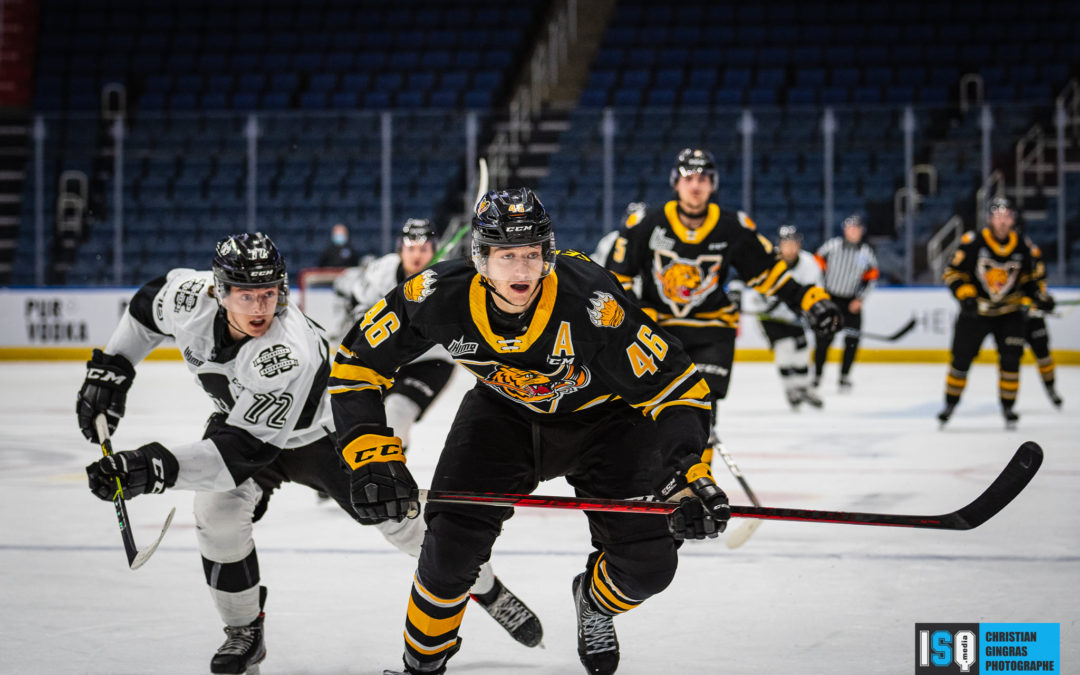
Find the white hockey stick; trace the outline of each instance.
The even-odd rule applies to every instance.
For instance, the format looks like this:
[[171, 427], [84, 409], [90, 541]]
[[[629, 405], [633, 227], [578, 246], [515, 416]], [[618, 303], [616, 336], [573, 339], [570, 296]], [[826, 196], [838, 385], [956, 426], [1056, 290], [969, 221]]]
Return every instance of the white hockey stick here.
[[[175, 507], [171, 509], [168, 515], [159, 535], [152, 545], [141, 551], [137, 549], [132, 532], [121, 484], [119, 478], [115, 479], [116, 491], [113, 497], [113, 501], [130, 569], [135, 570], [142, 566], [157, 549], [172, 521], [175, 511]], [[107, 421], [105, 414], [100, 414], [95, 417], [94, 423], [101, 443], [102, 452], [106, 456], [111, 456], [113, 452]]]
[[[714, 444], [714, 449], [724, 461], [732, 475], [737, 479], [753, 505], [761, 508], [761, 504], [743, 476], [740, 469], [722, 442]], [[743, 524], [737, 529], [728, 534], [725, 538], [726, 546], [730, 549], [734, 549], [743, 545], [756, 531], [763, 521], [754, 518]]]
[[[465, 221], [458, 230], [448, 237], [445, 242], [438, 249], [431, 264], [443, 260], [450, 252], [471, 229], [471, 214], [467, 214]], [[474, 207], [488, 191], [489, 179], [489, 173], [486, 159], [480, 158], [478, 162], [479, 167], [478, 186], [476, 197], [473, 203]]]

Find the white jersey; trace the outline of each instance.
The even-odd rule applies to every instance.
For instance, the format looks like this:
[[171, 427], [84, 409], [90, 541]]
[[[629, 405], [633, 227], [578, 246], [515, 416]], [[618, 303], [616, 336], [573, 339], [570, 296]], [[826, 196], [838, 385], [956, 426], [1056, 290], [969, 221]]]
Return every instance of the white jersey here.
[[213, 275], [208, 271], [173, 269], [167, 276], [150, 282], [137, 292], [106, 346], [106, 353], [123, 355], [136, 365], [169, 336], [174, 338], [188, 368], [219, 410], [229, 416], [223, 430], [204, 440], [171, 449], [181, 466], [176, 488], [217, 491], [232, 489], [273, 460], [282, 449], [302, 447], [332, 433], [333, 426], [326, 383], [330, 367], [329, 346], [323, 333], [292, 303], [274, 319], [266, 335], [236, 342], [228, 338], [228, 327], [212, 293]]
[[[768, 298], [755, 291], [749, 292], [744, 291], [742, 299], [742, 308], [744, 312], [764, 314], [773, 319], [789, 323], [799, 323], [803, 318], [776, 297]], [[822, 271], [813, 254], [801, 249], [793, 266], [789, 265], [788, 269], [792, 279], [801, 285], [805, 286], [822, 285], [823, 279]]]

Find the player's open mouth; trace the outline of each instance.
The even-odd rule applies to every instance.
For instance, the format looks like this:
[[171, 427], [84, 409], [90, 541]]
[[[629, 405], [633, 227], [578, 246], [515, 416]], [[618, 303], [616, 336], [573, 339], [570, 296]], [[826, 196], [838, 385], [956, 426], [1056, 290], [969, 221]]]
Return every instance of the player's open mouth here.
[[253, 319], [249, 321], [251, 326], [256, 328], [261, 327], [266, 324], [266, 319]]
[[510, 285], [512, 290], [521, 293], [527, 292], [530, 288], [530, 283], [512, 283]]

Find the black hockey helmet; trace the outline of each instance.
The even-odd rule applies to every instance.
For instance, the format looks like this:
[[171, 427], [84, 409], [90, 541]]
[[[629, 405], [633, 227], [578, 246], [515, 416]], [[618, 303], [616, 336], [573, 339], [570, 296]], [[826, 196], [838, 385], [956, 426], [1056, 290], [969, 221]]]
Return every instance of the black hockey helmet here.
[[288, 285], [285, 260], [269, 237], [259, 232], [231, 235], [220, 240], [216, 246], [212, 266], [216, 296], [220, 303], [233, 287], [252, 288], [262, 288], [279, 287], [278, 308], [283, 308], [287, 305]]
[[778, 241], [792, 240], [801, 244], [803, 237], [801, 233], [795, 225], [785, 224], [780, 226], [778, 233]]
[[865, 232], [865, 225], [860, 215], [856, 213], [848, 216], [842, 221], [842, 227], [852, 226], [862, 228]]
[[713, 154], [707, 150], [694, 148], [686, 148], [678, 153], [670, 173], [669, 184], [674, 189], [680, 177], [698, 173], [702, 173], [711, 179], [713, 191], [717, 189], [719, 180], [717, 166]]
[[410, 218], [405, 221], [401, 231], [401, 242], [413, 245], [421, 245], [429, 241], [434, 244], [437, 236], [430, 220], [419, 218]]
[[544, 261], [543, 277], [550, 273], [555, 263], [555, 244], [551, 221], [543, 205], [532, 190], [525, 188], [513, 188], [505, 190], [488, 192], [477, 204], [472, 224], [472, 262], [481, 274], [487, 274], [487, 257], [491, 247], [512, 247], [541, 244]]

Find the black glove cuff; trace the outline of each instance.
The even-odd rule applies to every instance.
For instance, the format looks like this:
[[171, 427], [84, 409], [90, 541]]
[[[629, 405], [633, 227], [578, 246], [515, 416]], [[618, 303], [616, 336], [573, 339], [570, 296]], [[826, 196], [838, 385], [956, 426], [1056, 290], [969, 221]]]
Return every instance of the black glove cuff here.
[[178, 461], [173, 453], [159, 443], [153, 442], [142, 446], [136, 450], [145, 454], [147, 462], [148, 478], [148, 492], [158, 492], [162, 491], [153, 489], [156, 481], [160, 480], [166, 488], [171, 488], [175, 485], [180, 467]]

